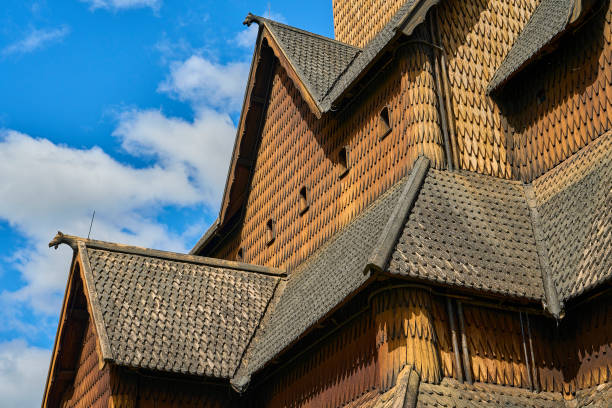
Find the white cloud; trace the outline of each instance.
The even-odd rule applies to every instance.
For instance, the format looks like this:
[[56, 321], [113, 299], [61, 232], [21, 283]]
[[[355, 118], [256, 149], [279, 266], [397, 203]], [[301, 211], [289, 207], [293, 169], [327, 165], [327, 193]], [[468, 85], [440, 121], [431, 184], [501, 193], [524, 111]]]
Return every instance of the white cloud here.
[[0, 293], [0, 300], [6, 312], [8, 305], [27, 305], [37, 313], [57, 315], [66, 279], [70, 254], [64, 249], [59, 255], [45, 246], [59, 228], [68, 233], [87, 235], [92, 209], [97, 211], [94, 232], [94, 238], [182, 251], [186, 249], [184, 243], [152, 218], [141, 215], [148, 211], [153, 214], [163, 205], [188, 206], [205, 202], [203, 193], [190, 180], [187, 167], [173, 163], [137, 169], [118, 162], [98, 148], [85, 150], [56, 145], [46, 139], [36, 139], [14, 131], [2, 131], [0, 135], [0, 201], [0, 218], [7, 220], [13, 228], [29, 240], [32, 245], [14, 252], [12, 263], [21, 273], [25, 286], [15, 292]]
[[2, 406], [6, 408], [29, 407], [40, 406], [42, 398], [51, 351], [29, 346], [22, 340], [8, 342], [0, 343], [0, 394], [2, 398]]
[[235, 38], [236, 43], [241, 47], [250, 48], [254, 47], [258, 32], [258, 24], [250, 24], [252, 25], [244, 29], [237, 34]]
[[49, 29], [34, 29], [24, 38], [14, 43], [7, 46], [2, 50], [2, 54], [5, 55], [26, 54], [42, 48], [47, 45], [54, 42], [60, 41], [70, 33], [70, 28], [67, 26], [61, 26], [61, 27]]
[[201, 198], [210, 206], [216, 208], [224, 187], [225, 179], [235, 133], [235, 128], [228, 114], [204, 108], [198, 111], [195, 119], [192, 123], [179, 118], [168, 118], [157, 110], [136, 110], [123, 113], [119, 125], [113, 134], [122, 140], [122, 147], [128, 152], [137, 156], [150, 156], [156, 158], [161, 165], [169, 169], [179, 168], [184, 170], [203, 195]]
[[155, 11], [159, 10], [162, 4], [162, 0], [80, 0], [83, 2], [89, 3], [92, 10], [99, 9], [124, 10], [122, 9], [148, 8], [147, 7], [152, 9]]
[[169, 76], [159, 85], [158, 90], [162, 92], [166, 92], [180, 100], [190, 102], [197, 110], [202, 106], [214, 107], [233, 112], [240, 109], [250, 65], [245, 62], [230, 62], [226, 64], [218, 64], [198, 55], [193, 55], [184, 61], [171, 63]]

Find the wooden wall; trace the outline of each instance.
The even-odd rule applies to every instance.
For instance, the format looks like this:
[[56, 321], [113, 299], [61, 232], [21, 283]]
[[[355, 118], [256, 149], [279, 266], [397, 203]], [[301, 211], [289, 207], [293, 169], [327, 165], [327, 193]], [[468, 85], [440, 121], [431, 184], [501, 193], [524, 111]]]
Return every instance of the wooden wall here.
[[104, 408], [108, 407], [110, 394], [110, 377], [108, 365], [100, 369], [99, 362], [99, 357], [96, 348], [96, 335], [94, 331], [93, 322], [89, 319], [81, 347], [76, 371], [72, 386], [70, 386], [64, 394], [60, 406], [63, 408]]
[[[474, 381], [562, 393], [567, 397], [571, 397], [579, 390], [589, 388], [612, 380], [612, 299], [603, 298], [572, 311], [559, 324], [547, 317], [523, 314], [523, 324], [521, 329], [521, 317], [518, 313], [467, 305], [464, 306], [465, 330], [471, 362], [470, 368]], [[525, 357], [524, 340], [527, 353]], [[530, 358], [533, 349], [533, 360]], [[531, 347], [529, 336], [531, 332]]]
[[372, 38], [388, 23], [391, 18], [406, 0], [333, 0], [334, 29], [336, 40], [362, 48], [367, 45]]
[[111, 382], [112, 394], [110, 407], [116, 408], [217, 408], [243, 406], [238, 402], [237, 395], [226, 385], [209, 385], [200, 380], [184, 380], [168, 378], [163, 378], [159, 376], [150, 376], [120, 368], [114, 368], [111, 372]]
[[490, 80], [510, 49], [518, 35], [528, 20], [540, 0], [446, 0], [440, 2], [437, 21], [440, 31], [441, 42], [448, 59], [448, 78], [452, 105], [450, 109], [454, 123], [460, 168], [503, 178], [513, 178], [512, 167], [508, 157], [507, 127], [497, 103], [485, 93]]
[[373, 297], [370, 309], [345, 326], [328, 339], [279, 371], [259, 389], [253, 391], [262, 397], [260, 406], [273, 407], [341, 407], [375, 390], [386, 391], [393, 387], [401, 370], [407, 365], [412, 365], [421, 375], [423, 381], [436, 382], [441, 379], [437, 339], [433, 322], [432, 299], [427, 292], [410, 289], [384, 291]]
[[514, 174], [522, 180], [530, 181], [546, 172], [592, 141], [612, 128], [612, 3], [608, 0], [602, 0], [594, 6], [594, 13], [585, 24], [565, 36], [556, 51], [527, 69], [510, 83], [509, 90], [499, 98], [506, 111], [513, 135], [509, 141], [511, 154], [509, 158]]
[[[243, 248], [244, 260], [251, 263], [288, 268], [295, 267], [386, 190], [406, 174], [419, 154], [426, 154], [437, 169], [445, 165], [430, 51], [426, 46], [413, 44], [400, 51], [397, 63], [378, 77], [367, 92], [344, 112], [316, 119], [283, 69], [277, 66], [272, 86], [270, 100], [246, 208], [244, 223], [234, 237], [212, 256], [233, 259], [239, 247]], [[384, 106], [389, 106], [392, 132], [380, 140], [377, 130], [379, 113]], [[349, 172], [343, 177], [339, 175], [338, 153], [346, 145], [348, 149]], [[299, 214], [299, 192], [302, 186], [307, 186], [310, 200], [309, 208], [303, 215]], [[276, 221], [276, 239], [270, 246], [266, 239], [266, 221], [271, 218]]]
[[[311, 349], [296, 348], [297, 352], [304, 351], [303, 355], [281, 367], [252, 392], [261, 397], [257, 405], [269, 407], [341, 407], [374, 392], [385, 392], [394, 386], [401, 370], [408, 364], [420, 373], [422, 382], [437, 383], [444, 377], [457, 377], [457, 371], [445, 298], [432, 295], [427, 290], [408, 288], [392, 288], [371, 297], [371, 308]], [[578, 390], [590, 388], [612, 380], [612, 299], [603, 297], [570, 312], [570, 316], [558, 324], [553, 320], [546, 317], [467, 304], [463, 303], [464, 331], [460, 329], [457, 306], [453, 309], [457, 326], [459, 349], [462, 363], [461, 336], [464, 332], [469, 356], [469, 366], [473, 381], [529, 389], [563, 393], [566, 398], [572, 398]]]

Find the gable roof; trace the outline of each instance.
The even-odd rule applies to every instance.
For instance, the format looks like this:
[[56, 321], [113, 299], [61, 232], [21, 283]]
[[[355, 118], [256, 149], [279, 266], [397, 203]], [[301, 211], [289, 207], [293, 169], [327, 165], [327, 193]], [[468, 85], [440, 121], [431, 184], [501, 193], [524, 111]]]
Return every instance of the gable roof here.
[[264, 327], [261, 337], [256, 340], [232, 383], [238, 389], [243, 390], [248, 383], [250, 376], [267, 364], [270, 360], [296, 341], [307, 331], [368, 282], [371, 276], [371, 268], [379, 268], [379, 262], [386, 263], [392, 247], [387, 242], [394, 243], [407, 214], [429, 167], [429, 160], [421, 156], [416, 162], [411, 173], [386, 192], [332, 238], [303, 264], [292, 272], [285, 288], [271, 315], [269, 323]]
[[204, 252], [216, 240], [221, 239], [228, 232], [224, 229], [231, 217], [238, 214], [244, 203], [252, 171], [266, 109], [268, 96], [267, 89], [271, 81], [270, 54], [275, 55], [302, 95], [303, 99], [317, 117], [334, 110], [337, 104], [350, 94], [352, 87], [361, 82], [368, 70], [376, 64], [392, 46], [395, 40], [403, 35], [411, 35], [414, 29], [424, 20], [426, 12], [440, 0], [407, 0], [375, 38], [363, 50], [338, 41], [250, 14], [245, 19], [244, 24], [258, 23], [260, 27], [235, 143], [218, 219], [189, 252], [195, 255]]
[[391, 274], [437, 282], [444, 285], [467, 288], [500, 295], [540, 301], [544, 298], [541, 272], [533, 229], [530, 209], [527, 204], [522, 183], [468, 172], [451, 172], [432, 169], [429, 173], [394, 251], [388, 269]]
[[396, 39], [402, 35], [411, 35], [416, 26], [423, 22], [427, 11], [440, 0], [406, 0], [390, 20], [374, 38], [362, 49], [325, 37], [292, 27], [261, 17], [249, 14], [245, 20], [246, 25], [256, 22], [270, 31], [276, 42], [303, 84], [315, 100], [318, 110], [317, 115], [331, 111], [347, 90], [362, 78], [375, 61], [384, 54], [384, 50]]
[[361, 49], [323, 36], [318, 35], [265, 18], [249, 14], [244, 23], [248, 25], [254, 22], [264, 26], [270, 33], [307, 89], [319, 106], [321, 111], [320, 103], [328, 90], [351, 63]]
[[567, 28], [577, 22], [590, 8], [591, 0], [542, 0], [521, 32], [504, 60], [493, 76], [486, 91], [492, 92], [509, 80], [512, 76], [526, 65], [535, 57], [542, 53], [544, 49], [563, 33]]
[[233, 375], [278, 284], [283, 271], [239, 263], [107, 243], [61, 235], [52, 241], [50, 246], [66, 243], [77, 249], [81, 261], [86, 295], [90, 301], [94, 320], [100, 341], [103, 360], [122, 366], [214, 378], [228, 379]]

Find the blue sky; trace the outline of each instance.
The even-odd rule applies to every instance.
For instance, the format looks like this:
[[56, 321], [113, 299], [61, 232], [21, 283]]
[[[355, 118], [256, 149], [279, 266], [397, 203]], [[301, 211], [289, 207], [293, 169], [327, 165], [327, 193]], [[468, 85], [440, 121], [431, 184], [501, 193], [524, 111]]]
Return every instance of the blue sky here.
[[91, 238], [177, 251], [188, 251], [216, 217], [240, 110], [256, 32], [255, 24], [250, 30], [241, 24], [247, 13], [269, 14], [275, 19], [324, 35], [333, 36], [332, 0], [313, 0], [305, 8], [302, 2], [271, 1], [143, 0], [3, 0], [0, 12], [0, 212], [0, 391], [2, 407], [39, 406], [71, 256], [70, 249], [49, 250], [46, 246], [57, 230], [86, 237], [92, 211], [97, 211]]

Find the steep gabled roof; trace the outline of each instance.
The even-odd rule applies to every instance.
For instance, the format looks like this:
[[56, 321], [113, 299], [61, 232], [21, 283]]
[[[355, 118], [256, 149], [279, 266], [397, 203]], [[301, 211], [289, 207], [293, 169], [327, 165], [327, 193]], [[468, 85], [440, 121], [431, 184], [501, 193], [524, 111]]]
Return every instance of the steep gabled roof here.
[[253, 21], [264, 26], [271, 34], [276, 43], [311, 95], [319, 105], [328, 90], [351, 63], [359, 52], [359, 48], [325, 37], [261, 17], [250, 14], [244, 22], [250, 25]]
[[379, 269], [379, 262], [386, 263], [392, 248], [388, 243], [394, 243], [407, 214], [429, 167], [429, 160], [422, 156], [416, 162], [410, 174], [386, 192], [350, 223], [333, 237], [306, 262], [292, 272], [285, 288], [271, 315], [269, 323], [263, 328], [263, 332], [253, 345], [232, 383], [239, 389], [244, 389], [251, 375], [267, 364], [270, 360], [296, 341], [310, 329], [370, 280], [372, 268]]
[[504, 60], [493, 76], [488, 86], [488, 92], [494, 91], [506, 82], [511, 77], [526, 65], [535, 57], [542, 53], [544, 49], [562, 34], [570, 26], [574, 25], [589, 9], [594, 0], [542, 0], [521, 32]]
[[121, 366], [181, 374], [226, 379], [233, 375], [273, 295], [282, 273], [277, 269], [114, 244], [60, 235], [50, 245], [67, 243], [77, 250], [82, 267], [84, 285], [99, 338], [103, 360]]
[[300, 81], [310, 93], [304, 98], [313, 97], [318, 109], [317, 115], [331, 111], [347, 90], [362, 78], [375, 61], [384, 54], [385, 49], [396, 39], [402, 35], [411, 35], [416, 26], [423, 22], [427, 11], [440, 0], [407, 0], [377, 35], [362, 49], [264, 18], [248, 14], [244, 24], [256, 22], [270, 31], [281, 51], [287, 58], [292, 69], [296, 72]]
[[424, 19], [427, 11], [440, 0], [407, 0], [375, 38], [362, 50], [341, 42], [250, 14], [245, 18], [245, 24], [258, 23], [260, 27], [238, 129], [219, 216], [215, 224], [207, 231], [190, 252], [194, 255], [206, 250], [209, 244], [228, 232], [224, 230], [229, 219], [238, 213], [244, 204], [254, 162], [267, 105], [268, 87], [271, 81], [269, 54], [275, 55], [314, 114], [318, 117], [335, 109], [336, 105], [349, 96], [353, 87], [362, 82], [368, 71], [385, 56], [396, 40], [403, 35], [411, 35], [413, 31]]
[[435, 281], [444, 285], [467, 288], [489, 293], [540, 301], [544, 298], [542, 278], [530, 212], [521, 183], [468, 172], [450, 172], [431, 169], [395, 249], [388, 269], [390, 273], [413, 278]]

